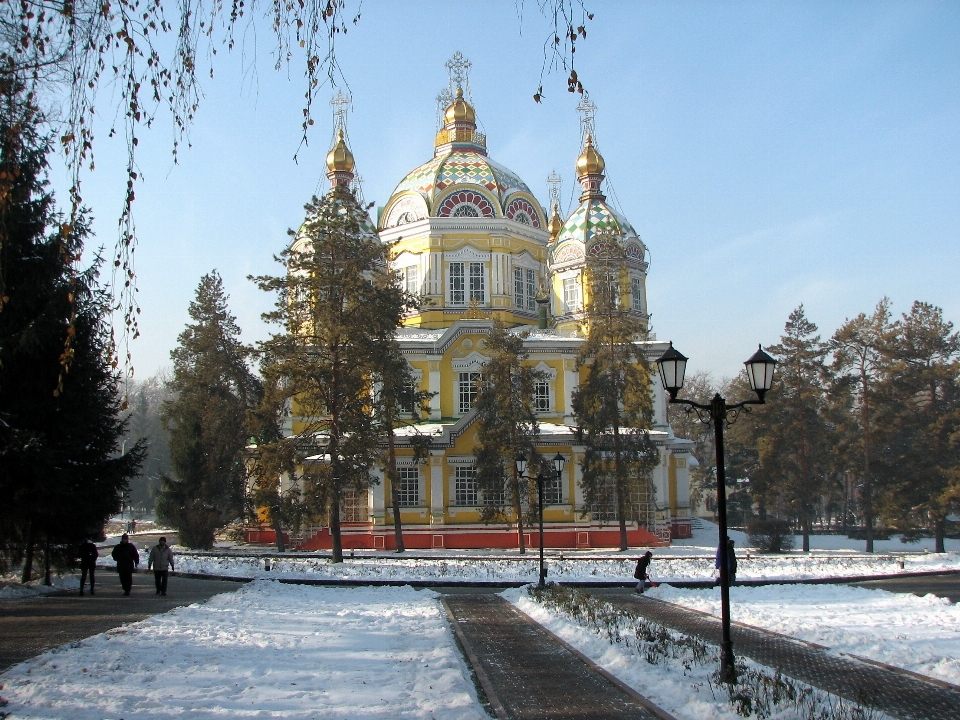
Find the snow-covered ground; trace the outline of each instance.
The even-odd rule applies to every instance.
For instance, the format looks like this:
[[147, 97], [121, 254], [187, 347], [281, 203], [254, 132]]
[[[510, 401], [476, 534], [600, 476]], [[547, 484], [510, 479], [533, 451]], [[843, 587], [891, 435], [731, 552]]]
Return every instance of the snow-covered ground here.
[[0, 581], [0, 599], [13, 599], [48, 594], [68, 590], [78, 591], [80, 585], [78, 577], [71, 575], [64, 576], [51, 576], [52, 585], [48, 586], [43, 583], [43, 579], [36, 579], [26, 584], [22, 584], [13, 577], [9, 581]]
[[[760, 587], [731, 587], [731, 619], [826, 646], [834, 650], [857, 655], [960, 685], [960, 605], [932, 595], [918, 596], [857, 587], [828, 585], [772, 585]], [[662, 586], [649, 590], [649, 596], [720, 616], [720, 589], [694, 590]]]
[[72, 720], [99, 720], [103, 718], [235, 718], [252, 717], [325, 718], [479, 720], [486, 718], [434, 592], [400, 588], [319, 588], [257, 581], [234, 593], [219, 594], [206, 603], [178, 609], [38, 656], [0, 675], [1, 693], [10, 703], [4, 710], [16, 718], [68, 718]]
[[[443, 554], [433, 553], [428, 557], [419, 557], [415, 554], [363, 554], [333, 565], [326, 557], [314, 555], [272, 555], [246, 557], [229, 554], [178, 554], [177, 569], [182, 572], [255, 578], [368, 581], [408, 581], [528, 582], [538, 578], [538, 560], [535, 552], [524, 555], [499, 553], [485, 556], [447, 551]], [[823, 554], [739, 555], [738, 580], [765, 580], [890, 575], [906, 572], [960, 570], [960, 551], [941, 554], [888, 555], [844, 552]], [[625, 582], [631, 580], [636, 560], [642, 551], [632, 550], [626, 553], [563, 554], [552, 552], [547, 557], [548, 578], [553, 581], [588, 581]], [[654, 553], [651, 575], [657, 581], [710, 581], [715, 575], [713, 554], [678, 556], [665, 549]], [[111, 564], [109, 558], [102, 558], [100, 563]], [[265, 569], [268, 560], [272, 569]]]

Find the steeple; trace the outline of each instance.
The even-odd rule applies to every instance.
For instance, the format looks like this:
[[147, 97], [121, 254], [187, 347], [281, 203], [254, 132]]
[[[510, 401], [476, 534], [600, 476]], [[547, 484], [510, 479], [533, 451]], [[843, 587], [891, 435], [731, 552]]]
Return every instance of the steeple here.
[[563, 226], [563, 222], [559, 214], [560, 198], [560, 190], [562, 182], [562, 178], [553, 170], [547, 180], [551, 205], [551, 214], [547, 228], [550, 234], [550, 244], [555, 243]]
[[331, 189], [343, 188], [349, 189], [354, 178], [355, 161], [346, 141], [346, 114], [351, 101], [339, 90], [337, 95], [329, 102], [333, 109], [333, 121], [335, 136], [333, 144], [326, 158], [327, 176], [331, 184]]
[[458, 51], [446, 64], [449, 74], [449, 84], [447, 89], [438, 96], [438, 102], [450, 97], [450, 101], [442, 116], [443, 126], [437, 133], [435, 141], [435, 155], [443, 155], [455, 149], [464, 150], [473, 150], [485, 155], [486, 151], [485, 136], [477, 131], [475, 109], [465, 96], [464, 87], [469, 91], [469, 71], [472, 64]]

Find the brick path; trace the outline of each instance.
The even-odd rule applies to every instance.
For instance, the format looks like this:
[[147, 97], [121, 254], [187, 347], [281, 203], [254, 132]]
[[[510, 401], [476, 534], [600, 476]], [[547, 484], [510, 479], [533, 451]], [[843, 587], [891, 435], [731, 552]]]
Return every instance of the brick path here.
[[[741, 624], [733, 624], [731, 630], [734, 653], [744, 655], [766, 666], [780, 669], [783, 674], [855, 702], [867, 701], [885, 713], [903, 720], [957, 720], [960, 716], [960, 691], [944, 683], [929, 681], [908, 673], [836, 655], [825, 648]], [[602, 597], [615, 605], [640, 611], [648, 619], [688, 635], [696, 636], [713, 645], [720, 645], [722, 624], [718, 618], [654, 599], [620, 593], [602, 593]]]
[[576, 718], [586, 720], [673, 720], [670, 716], [599, 668], [498, 596], [489, 594], [460, 594], [443, 596], [450, 621], [472, 665], [494, 711], [500, 720], [546, 720], [560, 718]]

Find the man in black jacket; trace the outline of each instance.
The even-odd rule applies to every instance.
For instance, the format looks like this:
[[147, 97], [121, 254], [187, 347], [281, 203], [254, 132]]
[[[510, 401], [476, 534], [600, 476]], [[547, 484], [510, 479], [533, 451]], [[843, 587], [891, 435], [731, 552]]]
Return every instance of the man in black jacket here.
[[120, 543], [114, 547], [111, 555], [117, 564], [117, 569], [125, 596], [129, 596], [132, 588], [132, 576], [135, 568], [139, 563], [139, 554], [135, 546], [130, 542], [127, 533], [122, 535]]
[[644, 592], [645, 584], [649, 577], [648, 570], [652, 557], [652, 551], [647, 551], [642, 557], [638, 559], [636, 568], [635, 569], [634, 577], [639, 581], [636, 587], [636, 592], [641, 594]]
[[95, 572], [97, 560], [99, 556], [98, 548], [91, 538], [87, 538], [80, 546], [78, 555], [80, 559], [81, 577], [81, 585], [79, 593], [82, 597], [84, 594], [84, 587], [89, 572], [90, 595], [95, 594]]

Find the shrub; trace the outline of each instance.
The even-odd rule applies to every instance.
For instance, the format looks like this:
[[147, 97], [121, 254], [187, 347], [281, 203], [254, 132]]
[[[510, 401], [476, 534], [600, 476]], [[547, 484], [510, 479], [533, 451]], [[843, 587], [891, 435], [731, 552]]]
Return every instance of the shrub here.
[[756, 519], [747, 524], [746, 531], [753, 546], [761, 552], [770, 553], [779, 553], [793, 548], [794, 538], [790, 525], [786, 520], [772, 519]]

